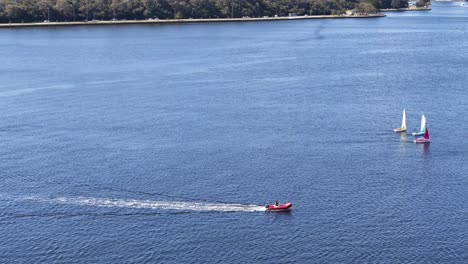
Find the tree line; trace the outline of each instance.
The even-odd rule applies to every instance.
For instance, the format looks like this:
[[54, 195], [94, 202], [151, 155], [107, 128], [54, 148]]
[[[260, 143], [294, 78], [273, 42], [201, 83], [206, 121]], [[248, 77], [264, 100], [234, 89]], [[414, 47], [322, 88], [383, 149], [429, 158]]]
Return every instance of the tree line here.
[[0, 0], [0, 23], [17, 22], [62, 21], [80, 21], [122, 19], [151, 19], [212, 18], [236, 18], [240, 17], [285, 16], [290, 14], [303, 15], [338, 15], [343, 14], [348, 10], [354, 10], [358, 13], [375, 13], [380, 8], [399, 8], [408, 6], [407, 0]]

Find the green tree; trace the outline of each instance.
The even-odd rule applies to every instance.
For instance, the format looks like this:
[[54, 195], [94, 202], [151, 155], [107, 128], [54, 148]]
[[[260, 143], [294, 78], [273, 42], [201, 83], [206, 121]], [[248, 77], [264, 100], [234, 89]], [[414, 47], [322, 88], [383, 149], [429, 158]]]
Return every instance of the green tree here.
[[356, 5], [355, 10], [354, 8], [355, 13], [362, 14], [373, 14], [377, 13], [378, 10], [377, 9], [375, 6], [367, 2], [362, 1]]
[[5, 17], [8, 21], [15, 22], [22, 22], [27, 16], [28, 15], [24, 7], [20, 4], [15, 1], [11, 0], [12, 1], [5, 1], [4, 11], [3, 12]]
[[41, 0], [37, 1], [34, 7], [36, 11], [39, 15], [39, 19], [37, 20], [49, 20], [51, 19], [50, 16], [54, 9], [53, 8], [54, 4], [52, 0]]
[[392, 0], [391, 3], [391, 7], [394, 8], [398, 9], [399, 8], [407, 8], [408, 6], [408, 1], [406, 0]]
[[426, 7], [429, 5], [430, 5], [430, 1], [428, 0], [418, 0], [415, 5], [419, 8]]
[[162, 18], [190, 18], [238, 17], [247, 16], [253, 17], [268, 16], [287, 16], [290, 12], [299, 15], [316, 15], [341, 14], [348, 10], [354, 9], [370, 11], [370, 7], [362, 3], [367, 3], [377, 8], [399, 8], [407, 6], [407, 0], [364, 0], [360, 3], [355, 0], [0, 0], [0, 22], [4, 23], [10, 21], [18, 22], [25, 21], [39, 21], [49, 19], [63, 21], [72, 21], [98, 19], [108, 20], [113, 18], [122, 19], [142, 19], [155, 17]]

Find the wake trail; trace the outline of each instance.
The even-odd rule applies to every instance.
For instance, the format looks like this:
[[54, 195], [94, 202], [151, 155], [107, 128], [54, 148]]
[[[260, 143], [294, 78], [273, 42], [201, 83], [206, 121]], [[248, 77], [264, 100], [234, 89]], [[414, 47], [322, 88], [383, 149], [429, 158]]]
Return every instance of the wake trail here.
[[53, 197], [55, 198], [33, 196], [17, 197], [16, 200], [39, 202], [57, 204], [63, 204], [85, 206], [117, 208], [151, 209], [176, 210], [180, 211], [215, 212], [256, 212], [265, 211], [265, 206], [254, 205], [227, 203], [190, 202], [170, 201], [139, 200], [131, 199], [96, 198], [90, 197]]

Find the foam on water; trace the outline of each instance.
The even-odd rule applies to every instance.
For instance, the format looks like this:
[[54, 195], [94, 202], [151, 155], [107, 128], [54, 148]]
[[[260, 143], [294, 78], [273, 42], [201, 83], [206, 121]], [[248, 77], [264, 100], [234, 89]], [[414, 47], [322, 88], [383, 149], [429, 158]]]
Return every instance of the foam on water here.
[[28, 196], [19, 198], [16, 200], [43, 202], [61, 204], [88, 206], [103, 207], [125, 208], [148, 209], [161, 209], [170, 210], [193, 211], [238, 212], [254, 212], [265, 211], [264, 206], [254, 205], [219, 203], [197, 202], [163, 201], [142, 200], [128, 199], [98, 198], [88, 197], [59, 197], [51, 198], [45, 197]]
[[52, 85], [40, 87], [34, 87], [17, 89], [2, 91], [0, 91], [0, 97], [6, 97], [17, 96], [25, 94], [33, 93], [39, 91], [48, 90], [53, 89], [51, 90], [64, 89], [70, 89], [75, 87], [74, 85], [70, 84], [60, 84], [58, 85]]

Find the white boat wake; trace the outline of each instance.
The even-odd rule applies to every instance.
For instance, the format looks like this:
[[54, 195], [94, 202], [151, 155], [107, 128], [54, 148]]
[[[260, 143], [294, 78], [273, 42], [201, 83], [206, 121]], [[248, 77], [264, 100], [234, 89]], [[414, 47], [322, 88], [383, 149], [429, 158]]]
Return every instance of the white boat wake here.
[[162, 201], [143, 200], [125, 199], [97, 198], [85, 197], [58, 197], [52, 198], [44, 197], [28, 196], [19, 198], [18, 200], [40, 202], [59, 204], [63, 204], [85, 206], [105, 207], [120, 208], [151, 209], [161, 209], [170, 210], [206, 212], [210, 211], [219, 212], [254, 212], [265, 211], [265, 206], [240, 204], [197, 202]]
[[4, 91], [0, 91], [0, 97], [9, 97], [32, 93], [39, 91], [48, 90], [52, 90], [71, 89], [75, 87], [76, 86], [69, 84], [59, 84], [55, 85], [46, 86], [38, 87], [31, 87], [12, 89]]

